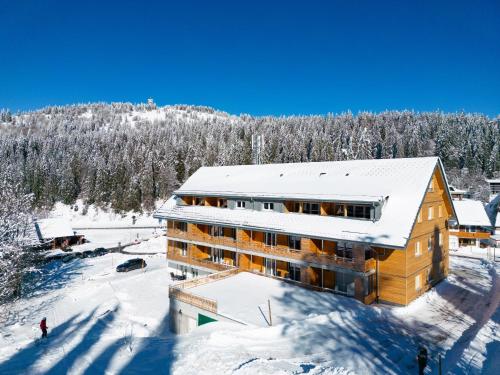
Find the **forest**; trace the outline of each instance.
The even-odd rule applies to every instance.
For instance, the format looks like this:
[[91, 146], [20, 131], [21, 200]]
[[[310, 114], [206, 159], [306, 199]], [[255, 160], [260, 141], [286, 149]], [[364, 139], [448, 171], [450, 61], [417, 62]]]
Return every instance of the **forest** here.
[[499, 176], [500, 162], [500, 117], [491, 118], [482, 114], [402, 111], [370, 112], [281, 117], [269, 116], [233, 115], [210, 108], [181, 105], [158, 107], [151, 101], [147, 104], [115, 103], [98, 103], [47, 107], [36, 111], [13, 113], [7, 110], [0, 111], [0, 178], [18, 186], [33, 197], [34, 205], [39, 208], [50, 208], [57, 200], [70, 204], [80, 197], [88, 204], [93, 203], [120, 211], [153, 209], [155, 202], [166, 198], [199, 167], [252, 163], [252, 135], [263, 135], [264, 145], [261, 157], [263, 163], [278, 163], [383, 158], [396, 158], [437, 155], [443, 160], [450, 183], [459, 188], [470, 188], [476, 198], [486, 200], [489, 193], [485, 178]]

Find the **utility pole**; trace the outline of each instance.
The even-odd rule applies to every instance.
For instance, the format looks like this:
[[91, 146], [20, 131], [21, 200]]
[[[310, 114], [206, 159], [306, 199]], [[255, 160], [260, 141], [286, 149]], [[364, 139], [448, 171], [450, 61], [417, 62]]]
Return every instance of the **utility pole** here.
[[268, 299], [268, 303], [269, 317], [269, 321], [271, 327], [272, 325], [272, 317], [271, 310], [270, 299]]

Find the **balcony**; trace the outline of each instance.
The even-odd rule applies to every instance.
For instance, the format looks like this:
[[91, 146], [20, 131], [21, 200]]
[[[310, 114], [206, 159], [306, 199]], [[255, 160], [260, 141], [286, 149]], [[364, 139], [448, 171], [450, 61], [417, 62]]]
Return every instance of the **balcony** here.
[[222, 271], [234, 268], [234, 267], [225, 264], [217, 263], [211, 261], [207, 258], [205, 259], [197, 258], [189, 256], [182, 256], [177, 249], [168, 249], [167, 254], [167, 260], [177, 261], [191, 265], [209, 269], [216, 271]]
[[[316, 251], [298, 250], [292, 249], [284, 244], [279, 239], [276, 246], [268, 246], [262, 241], [250, 238], [244, 230], [238, 230], [237, 239], [223, 236], [219, 237], [215, 237], [197, 230], [192, 230], [187, 232], [169, 228], [167, 231], [167, 237], [181, 239], [203, 243], [209, 246], [224, 246], [236, 250], [250, 251], [262, 254], [262, 256], [269, 255], [285, 258], [291, 261], [303, 261], [315, 264], [328, 265], [335, 265], [343, 268], [350, 269], [361, 272], [366, 272], [375, 269], [375, 260], [371, 259], [365, 260], [364, 253], [360, 254], [353, 253], [353, 258], [345, 258]], [[168, 258], [191, 263], [192, 264], [201, 260], [190, 257], [182, 257], [173, 254], [172, 256], [181, 258]], [[226, 266], [204, 260], [205, 268], [207, 263], [218, 266]]]

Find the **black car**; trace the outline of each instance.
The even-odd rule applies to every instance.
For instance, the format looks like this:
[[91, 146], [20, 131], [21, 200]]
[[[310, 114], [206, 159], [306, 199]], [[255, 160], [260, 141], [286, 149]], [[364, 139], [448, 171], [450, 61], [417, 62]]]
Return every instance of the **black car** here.
[[102, 247], [98, 248], [97, 247], [94, 251], [94, 253], [96, 256], [100, 256], [105, 255], [108, 251], [108, 250]]
[[64, 255], [66, 256], [62, 257], [62, 262], [65, 263], [71, 262], [72, 260], [76, 259], [76, 258], [75, 254], [70, 254], [68, 255]]
[[95, 256], [91, 250], [87, 250], [82, 252], [82, 258], [93, 257]]
[[139, 269], [144, 268], [148, 265], [146, 263], [143, 259], [139, 258], [133, 258], [135, 259], [130, 259], [123, 263], [117, 266], [116, 269], [117, 272], [127, 272], [131, 270]]

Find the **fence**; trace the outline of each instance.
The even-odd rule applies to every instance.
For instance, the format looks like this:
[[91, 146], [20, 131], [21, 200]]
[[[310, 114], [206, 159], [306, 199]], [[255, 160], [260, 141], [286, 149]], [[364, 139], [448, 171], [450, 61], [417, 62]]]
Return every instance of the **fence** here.
[[187, 292], [186, 289], [192, 288], [222, 279], [233, 275], [239, 272], [238, 268], [232, 268], [223, 271], [214, 273], [209, 275], [188, 280], [169, 286], [169, 297], [170, 297], [208, 311], [213, 313], [217, 313], [217, 301], [209, 298], [199, 296], [193, 293]]

